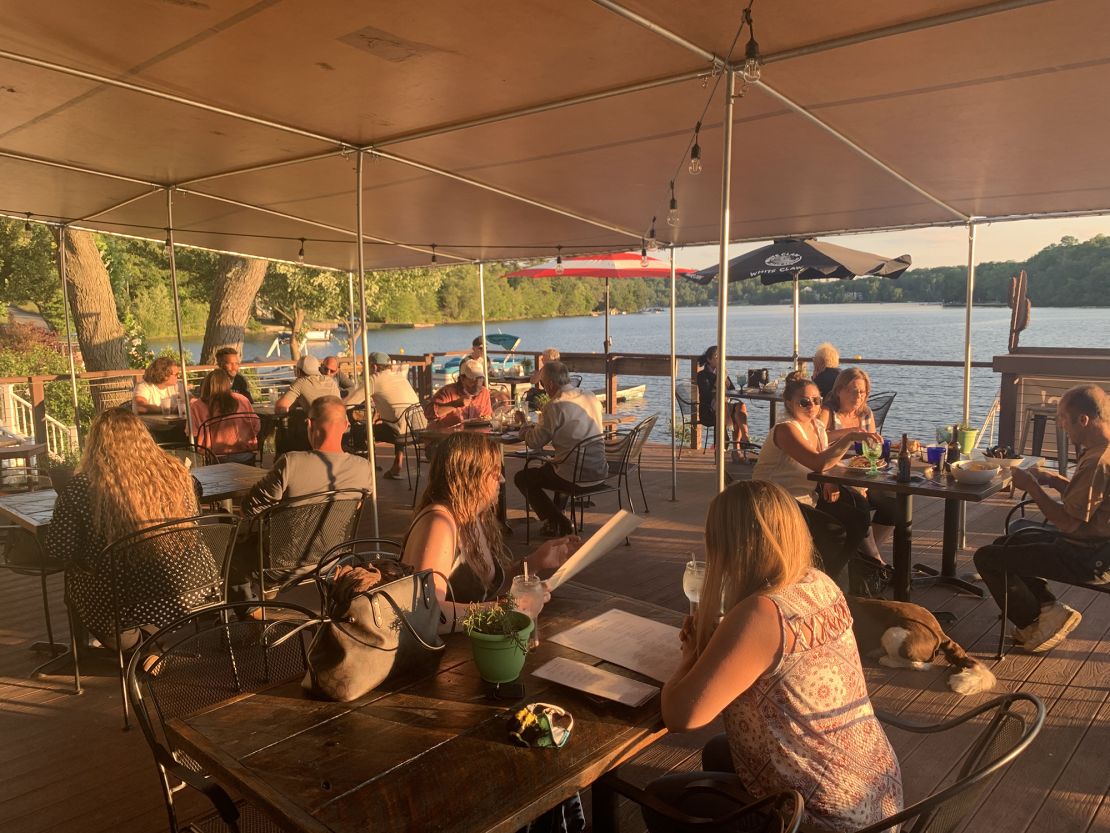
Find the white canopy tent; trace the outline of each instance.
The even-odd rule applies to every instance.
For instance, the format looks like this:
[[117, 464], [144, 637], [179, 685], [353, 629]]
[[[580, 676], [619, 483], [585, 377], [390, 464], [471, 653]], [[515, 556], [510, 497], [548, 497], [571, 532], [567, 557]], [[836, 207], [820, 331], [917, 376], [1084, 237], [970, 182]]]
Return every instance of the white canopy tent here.
[[[905, 0], [896, 4], [783, 0], [752, 7], [764, 67], [760, 83], [735, 82], [741, 97], [725, 102], [735, 65], [727, 60], [743, 7], [718, 0], [691, 5], [647, 0], [551, 3], [492, 0], [483, 3], [355, 4], [333, 0], [228, 0], [219, 4], [120, 0], [108, 6], [67, 0], [37, 5], [0, 0], [0, 213], [98, 230], [165, 239], [172, 188], [174, 242], [293, 261], [303, 240], [308, 263], [358, 271], [429, 263], [433, 245], [440, 263], [510, 259], [635, 246], [667, 209], [674, 178], [679, 225], [658, 224], [660, 242], [682, 245], [955, 223], [973, 228], [978, 220], [1110, 211], [1110, 113], [1101, 94], [1110, 84], [1110, 21], [1103, 0]], [[675, 174], [701, 112], [702, 175]], [[736, 188], [727, 188], [726, 146]], [[718, 340], [724, 352], [724, 290]], [[745, 31], [731, 60], [742, 58]]]

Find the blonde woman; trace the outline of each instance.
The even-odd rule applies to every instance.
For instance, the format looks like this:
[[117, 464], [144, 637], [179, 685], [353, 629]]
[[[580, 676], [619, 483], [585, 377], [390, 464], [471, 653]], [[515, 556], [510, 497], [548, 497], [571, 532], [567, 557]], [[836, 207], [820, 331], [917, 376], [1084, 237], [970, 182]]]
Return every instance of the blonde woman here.
[[[500, 447], [485, 435], [462, 431], [439, 442], [431, 463], [427, 486], [405, 539], [402, 560], [417, 570], [432, 569], [449, 578], [453, 602], [448, 601], [446, 585], [437, 578], [437, 592], [443, 612], [442, 633], [460, 629], [468, 603], [492, 600], [507, 587], [513, 572], [513, 565], [495, 514], [495, 510], [502, 477], [502, 460]], [[577, 548], [580, 542], [576, 536], [567, 536], [546, 542], [525, 559], [531, 573], [550, 572], [559, 567]]]
[[[106, 564], [98, 560], [105, 546], [159, 521], [198, 515], [196, 482], [179, 460], [159, 448], [139, 418], [118, 408], [101, 412], [92, 423], [75, 477], [58, 496], [45, 544], [48, 554], [66, 564], [65, 600], [91, 634], [105, 645], [115, 645], [111, 605], [111, 583]], [[174, 592], [175, 586], [197, 587], [209, 581], [219, 584], [219, 569], [208, 549], [176, 556], [173, 571], [138, 577], [152, 591], [149, 601], [130, 613], [145, 618], [144, 626], [164, 626], [185, 614], [202, 599]], [[124, 633], [126, 649], [138, 639], [138, 633]]]
[[[681, 633], [682, 663], [662, 690], [662, 716], [669, 731], [685, 732], [703, 727], [721, 715], [726, 731], [703, 750], [703, 772], [666, 776], [648, 788], [689, 815], [710, 816], [737, 806], [718, 807], [713, 793], [685, 789], [692, 781], [716, 780], [729, 783], [756, 798], [793, 788], [802, 793], [805, 803], [803, 828], [846, 833], [875, 823], [902, 809], [902, 791], [899, 764], [870, 703], [845, 598], [830, 578], [813, 566], [813, 543], [797, 503], [785, 490], [768, 482], [736, 482], [711, 502], [705, 528], [706, 575], [697, 615], [688, 617]], [[651, 830], [671, 829], [645, 809], [644, 816]]]

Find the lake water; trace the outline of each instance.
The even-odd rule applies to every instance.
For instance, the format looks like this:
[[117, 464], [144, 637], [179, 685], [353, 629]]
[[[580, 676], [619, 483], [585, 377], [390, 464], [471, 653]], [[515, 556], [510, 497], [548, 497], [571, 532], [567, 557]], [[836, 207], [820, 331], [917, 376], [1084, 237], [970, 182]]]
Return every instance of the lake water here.
[[[840, 350], [842, 367], [858, 355], [866, 359], [914, 359], [963, 361], [964, 309], [922, 304], [846, 304], [802, 306], [800, 314], [800, 352], [808, 356], [819, 343], [830, 340]], [[888, 437], [905, 432], [923, 440], [932, 440], [935, 425], [956, 422], [961, 416], [962, 368], [901, 367], [862, 364], [872, 378], [873, 391], [894, 391], [898, 394], [885, 425]], [[1085, 347], [1110, 348], [1110, 309], [1036, 308], [1029, 327], [1021, 336], [1022, 346]], [[789, 355], [792, 350], [792, 312], [789, 306], [736, 306], [728, 311], [728, 353], [736, 355]], [[568, 352], [602, 352], [604, 319], [586, 316], [489, 324], [488, 332], [509, 332], [522, 337], [520, 350], [531, 353], [552, 346]], [[370, 350], [418, 355], [429, 352], [467, 349], [480, 329], [475, 323], [416, 329], [371, 330], [368, 336]], [[666, 354], [669, 350], [667, 313], [613, 316], [610, 325], [614, 352]], [[973, 313], [973, 360], [986, 361], [1006, 351], [1010, 309], [976, 307]], [[676, 352], [697, 354], [716, 341], [716, 308], [680, 308], [676, 315]], [[621, 387], [647, 384], [647, 399], [618, 409], [644, 415], [657, 411], [663, 415], [655, 438], [665, 439], [670, 387], [665, 378], [620, 376]], [[999, 375], [986, 368], [972, 370], [972, 423], [980, 426], [999, 389]], [[272, 341], [272, 335], [249, 336], [244, 345], [245, 359], [262, 358]], [[762, 437], [766, 433], [767, 411], [764, 403], [749, 403], [753, 436]], [[321, 357], [341, 350], [339, 343], [310, 345], [310, 352]], [[756, 362], [736, 362], [727, 369], [734, 378]], [[601, 390], [603, 378], [587, 375], [583, 384]], [[198, 356], [200, 339], [186, 340], [186, 349]], [[770, 365], [772, 376], [787, 368]]]

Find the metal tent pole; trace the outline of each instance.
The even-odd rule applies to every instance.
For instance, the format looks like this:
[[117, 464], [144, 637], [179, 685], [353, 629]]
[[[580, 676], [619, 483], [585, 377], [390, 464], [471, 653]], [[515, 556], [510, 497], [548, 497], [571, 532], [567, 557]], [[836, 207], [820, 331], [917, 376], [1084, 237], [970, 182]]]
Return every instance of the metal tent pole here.
[[604, 369], [606, 400], [606, 412], [613, 415], [615, 411], [615, 395], [609, 396], [614, 392], [610, 390], [610, 373], [609, 355], [612, 342], [610, 334], [610, 279], [607, 275], [605, 282], [604, 345]]
[[728, 242], [730, 234], [730, 203], [733, 112], [735, 85], [735, 73], [728, 70], [725, 95], [721, 195], [719, 266], [717, 340], [719, 364], [716, 397], [716, 424], [715, 428], [717, 484], [719, 493], [725, 489], [726, 403], [726, 393], [728, 373], [726, 344], [728, 299]]
[[352, 376], [356, 375], [357, 355], [355, 340], [355, 300], [353, 278], [353, 273], [348, 270], [348, 299], [349, 303], [348, 336], [348, 345], [351, 353], [352, 363]]
[[797, 371], [799, 360], [799, 307], [800, 303], [799, 280], [799, 273], [795, 272], [793, 276], [792, 287], [793, 315], [793, 369]]
[[671, 382], [670, 413], [671, 471], [672, 501], [677, 501], [677, 463], [675, 430], [677, 377], [676, 370], [676, 272], [674, 247], [670, 246], [670, 315], [669, 320], [670, 342], [670, 372]]
[[71, 392], [74, 410], [74, 419], [75, 435], [77, 439], [75, 450], [80, 451], [79, 401], [75, 365], [73, 338], [66, 272], [66, 237], [68, 233], [68, 226], [62, 225], [59, 230], [58, 264], [63, 300], [64, 319], [70, 372]]
[[972, 350], [972, 317], [975, 274], [975, 255], [976, 227], [974, 221], [969, 221], [967, 225], [968, 233], [968, 257], [966, 291], [965, 326], [963, 401], [962, 418], [964, 424], [969, 424], [970, 416], [970, 394]]
[[183, 391], [183, 401], [185, 405], [186, 436], [189, 442], [194, 442], [194, 435], [191, 411], [189, 404], [189, 388], [186, 356], [184, 346], [179, 291], [176, 270], [173, 224], [173, 188], [166, 188], [168, 254], [174, 306], [175, 321], [181, 371], [181, 384]]
[[372, 531], [373, 537], [379, 537], [378, 496], [376, 478], [376, 457], [373, 433], [373, 403], [370, 395], [371, 379], [368, 345], [367, 313], [365, 291], [365, 270], [363, 238], [363, 174], [364, 154], [360, 151], [356, 155], [356, 236], [360, 313], [362, 324], [361, 338], [363, 370], [363, 389], [366, 393], [365, 406], [365, 425], [367, 436], [371, 489]]
[[484, 263], [479, 260], [478, 267], [478, 272], [480, 303], [481, 335], [483, 350], [483, 360], [485, 368], [486, 378], [486, 384], [488, 385], [490, 365], [488, 354], [487, 329], [486, 322], [486, 312], [484, 294]]

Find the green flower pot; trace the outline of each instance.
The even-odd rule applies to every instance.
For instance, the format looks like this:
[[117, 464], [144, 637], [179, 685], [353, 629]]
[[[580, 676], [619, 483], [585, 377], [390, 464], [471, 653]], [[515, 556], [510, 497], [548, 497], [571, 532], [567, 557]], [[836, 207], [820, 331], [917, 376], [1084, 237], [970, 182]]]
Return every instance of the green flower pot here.
[[957, 439], [961, 452], [966, 455], [970, 455], [976, 444], [977, 436], [978, 432], [977, 429], [966, 429], [962, 428], [958, 430]]
[[529, 616], [519, 611], [514, 611], [509, 614], [516, 637], [503, 634], [488, 634], [475, 631], [469, 634], [475, 661], [482, 678], [491, 683], [506, 683], [514, 681], [519, 677], [524, 665], [528, 639], [535, 625]]

